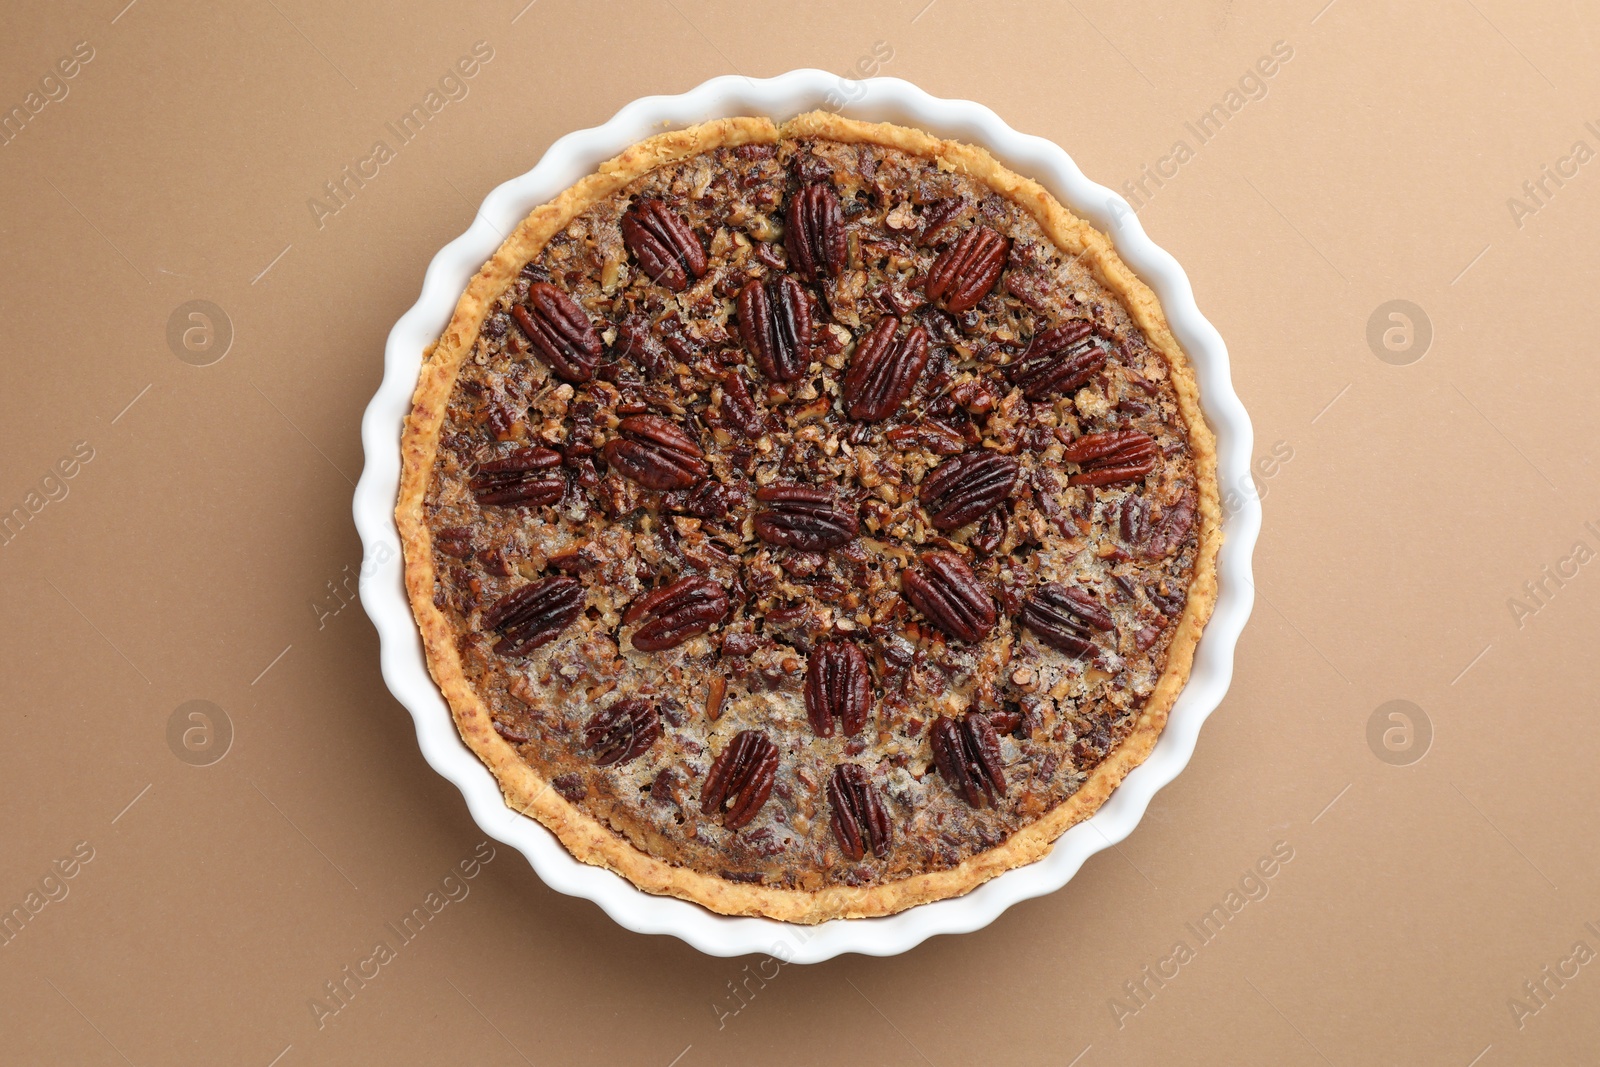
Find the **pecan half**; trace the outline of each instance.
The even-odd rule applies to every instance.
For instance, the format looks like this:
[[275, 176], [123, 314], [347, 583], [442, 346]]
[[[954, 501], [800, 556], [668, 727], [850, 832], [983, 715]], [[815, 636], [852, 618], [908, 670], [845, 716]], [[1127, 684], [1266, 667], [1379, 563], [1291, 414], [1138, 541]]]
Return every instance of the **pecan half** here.
[[689, 285], [691, 278], [698, 279], [707, 271], [707, 258], [700, 240], [686, 220], [659, 199], [643, 199], [635, 202], [623, 216], [620, 225], [625, 242], [646, 274], [653, 280], [671, 290], [680, 291]]
[[844, 855], [852, 861], [861, 861], [868, 849], [881, 859], [888, 854], [892, 841], [892, 828], [882, 800], [864, 768], [855, 764], [841, 764], [831, 773], [827, 786], [827, 794], [832, 811], [831, 824], [835, 837]]
[[769, 798], [775, 781], [779, 755], [777, 746], [763, 734], [751, 729], [738, 734], [713, 762], [702, 795], [701, 809], [705, 815], [721, 815], [723, 827], [731, 831], [737, 830], [749, 822]]
[[985, 516], [1007, 500], [1019, 478], [1020, 466], [1014, 457], [986, 450], [979, 450], [956, 455], [944, 461], [925, 479], [919, 492], [919, 498], [935, 529], [942, 531], [953, 530]]
[[647, 652], [661, 651], [673, 648], [694, 637], [705, 633], [729, 614], [729, 603], [724, 587], [705, 577], [689, 576], [648, 594], [633, 603], [622, 618], [625, 625], [647, 620], [632, 634], [631, 643], [635, 649]]
[[521, 588], [500, 599], [483, 614], [483, 628], [499, 633], [500, 639], [492, 648], [501, 656], [521, 656], [553, 640], [575, 620], [583, 608], [584, 594], [582, 584], [574, 578], [559, 575], [546, 577]]
[[1047, 583], [1024, 603], [1018, 616], [1019, 622], [1050, 647], [1072, 656], [1084, 656], [1094, 647], [1091, 630], [1112, 631], [1115, 624], [1110, 612], [1089, 593], [1079, 588], [1069, 588], [1057, 583]]
[[904, 450], [922, 448], [939, 455], [951, 455], [961, 452], [967, 443], [961, 434], [946, 424], [935, 420], [925, 419], [912, 424], [894, 427], [885, 434], [885, 439], [897, 449]]
[[529, 287], [526, 303], [512, 306], [512, 315], [535, 348], [560, 378], [573, 383], [590, 381], [603, 350], [601, 339], [583, 308], [567, 294], [548, 282], [536, 282]]
[[474, 552], [472, 528], [467, 527], [446, 527], [438, 530], [434, 536], [434, 547], [442, 553], [458, 559], [469, 559]]
[[1070, 476], [1069, 485], [1109, 485], [1138, 480], [1154, 470], [1160, 451], [1156, 441], [1147, 434], [1137, 430], [1117, 430], [1085, 435], [1075, 439], [1064, 448], [1063, 460], [1079, 464], [1080, 472]]
[[1108, 350], [1092, 342], [1093, 323], [1085, 319], [1072, 319], [1035, 335], [1024, 354], [1006, 370], [1012, 384], [1022, 389], [1029, 400], [1041, 400], [1077, 390], [1107, 363]]
[[808, 552], [823, 551], [846, 543], [856, 536], [860, 525], [857, 515], [839, 504], [831, 492], [819, 487], [789, 484], [774, 484], [756, 489], [756, 501], [771, 505], [770, 509], [756, 514], [753, 521], [755, 534], [765, 542]]
[[723, 422], [750, 439], [757, 439], [768, 431], [768, 417], [749, 392], [742, 370], [735, 368], [721, 379], [722, 393], [720, 412]]
[[915, 387], [928, 361], [928, 333], [919, 325], [913, 326], [900, 339], [895, 337], [900, 321], [892, 315], [880, 319], [858, 342], [842, 387], [842, 396], [850, 417], [862, 421], [879, 421], [896, 413]]
[[541, 506], [558, 502], [566, 492], [566, 479], [558, 473], [544, 473], [562, 464], [561, 454], [548, 448], [530, 447], [519, 449], [501, 458], [479, 464], [468, 485], [479, 505], [520, 505]]
[[930, 742], [937, 767], [948, 786], [974, 808], [997, 806], [1006, 789], [1004, 766], [997, 734], [986, 716], [970, 711], [958, 721], [940, 715], [930, 729]]
[[599, 562], [588, 545], [584, 544], [578, 548], [550, 556], [547, 560], [548, 565], [563, 572], [576, 574], [593, 569]]
[[833, 736], [835, 718], [840, 722], [846, 736], [855, 736], [865, 724], [870, 709], [872, 689], [870, 672], [865, 654], [859, 646], [848, 642], [831, 641], [821, 643], [812, 651], [808, 664], [804, 687], [804, 701], [808, 719], [818, 737]]
[[1142, 496], [1131, 493], [1124, 500], [1120, 508], [1118, 522], [1121, 539], [1131, 547], [1136, 547], [1142, 544], [1150, 532], [1149, 525], [1149, 504]]
[[808, 184], [792, 197], [787, 208], [784, 241], [790, 265], [805, 280], [814, 281], [824, 274], [837, 277], [846, 261], [846, 242], [840, 200], [831, 182], [821, 181]]
[[1153, 561], [1164, 558], [1179, 548], [1188, 536], [1195, 518], [1195, 499], [1192, 493], [1186, 493], [1177, 503], [1166, 508], [1160, 520], [1147, 531], [1147, 538], [1138, 553], [1142, 559]]
[[934, 550], [921, 556], [923, 567], [905, 570], [902, 575], [902, 590], [907, 600], [949, 637], [969, 642], [981, 641], [994, 627], [999, 618], [992, 598], [960, 556], [947, 550]]
[[687, 488], [696, 484], [710, 472], [702, 451], [691, 436], [674, 422], [657, 415], [634, 415], [621, 420], [617, 428], [622, 436], [605, 443], [604, 453], [607, 463], [631, 480], [649, 489], [666, 490]]
[[973, 308], [993, 288], [1005, 265], [1010, 247], [1010, 240], [988, 226], [976, 225], [966, 231], [934, 261], [925, 280], [924, 291], [929, 300], [951, 312], [960, 312]]
[[617, 701], [593, 716], [585, 726], [585, 745], [592, 750], [596, 764], [603, 766], [629, 762], [646, 752], [662, 733], [660, 714], [656, 706], [647, 698], [637, 697]]
[[808, 361], [811, 332], [810, 307], [805, 293], [799, 281], [790, 274], [765, 280], [751, 280], [740, 293], [737, 302], [740, 333], [745, 345], [754, 355], [764, 374], [773, 381], [786, 382], [798, 380]]

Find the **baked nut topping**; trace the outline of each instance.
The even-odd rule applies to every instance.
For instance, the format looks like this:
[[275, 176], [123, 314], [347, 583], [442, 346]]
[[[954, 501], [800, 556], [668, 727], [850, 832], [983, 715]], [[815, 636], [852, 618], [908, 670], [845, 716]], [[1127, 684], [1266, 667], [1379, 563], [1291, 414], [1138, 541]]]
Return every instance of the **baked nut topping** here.
[[552, 576], [530, 584], [504, 597], [483, 614], [483, 627], [499, 636], [493, 648], [501, 656], [522, 656], [553, 640], [573, 622], [583, 607], [582, 585], [569, 577]]
[[548, 824], [578, 858], [723, 912], [816, 922], [843, 915], [877, 915], [963, 892], [1002, 870], [1038, 858], [1064, 829], [1092, 813], [1159, 735], [1210, 607], [1218, 527], [1214, 459], [1188, 366], [1153, 299], [1101, 237], [1035, 187], [976, 150], [903, 129], [813, 114], [779, 131], [763, 119], [724, 120], [651, 138], [531, 216], [478, 276], [425, 369], [407, 427], [401, 505], [408, 587], [434, 671], [466, 740], [496, 773], [511, 804]]
[[812, 552], [835, 548], [852, 540], [860, 529], [856, 515], [838, 504], [830, 491], [811, 486], [774, 484], [756, 490], [755, 499], [771, 509], [755, 514], [752, 522], [753, 530], [760, 539], [771, 544]]
[[1022, 389], [1027, 399], [1036, 401], [1076, 390], [1088, 382], [1108, 361], [1108, 349], [1092, 342], [1093, 323], [1083, 319], [1072, 319], [1035, 335], [1024, 354], [1008, 369], [1008, 379]]
[[974, 307], [993, 287], [1004, 267], [1010, 244], [1010, 240], [985, 225], [976, 225], [969, 229], [940, 255], [928, 273], [925, 291], [928, 298], [950, 312], [966, 311]]
[[993, 452], [980, 450], [954, 456], [941, 463], [925, 480], [919, 492], [919, 498], [928, 514], [933, 528], [942, 531], [955, 530], [989, 514], [1009, 498], [1019, 476], [1020, 466], [1016, 458]]
[[1007, 788], [999, 740], [990, 721], [985, 715], [969, 712], [956, 721], [940, 715], [930, 730], [932, 752], [940, 774], [950, 788], [974, 808], [998, 805]]
[[701, 808], [705, 814], [719, 816], [726, 830], [737, 830], [750, 821], [770, 797], [776, 779], [778, 752], [772, 741], [759, 732], [745, 731], [738, 734], [713, 763], [706, 782]]
[[600, 338], [582, 308], [565, 292], [546, 282], [540, 282], [529, 286], [526, 302], [512, 306], [511, 314], [535, 348], [558, 376], [570, 382], [583, 383], [592, 377], [601, 352]]
[[[503, 458], [479, 464], [476, 475], [468, 483], [479, 505], [529, 505], [536, 506], [557, 503], [565, 493], [566, 481], [558, 474], [547, 473], [562, 463], [562, 456], [554, 450], [534, 447], [519, 449]], [[470, 532], [458, 527], [461, 535], [470, 536]]]
[[739, 328], [747, 349], [752, 352], [766, 377], [776, 382], [792, 382], [799, 378], [805, 367], [811, 338], [810, 303], [798, 280], [793, 275], [781, 275], [765, 280], [751, 280], [740, 293], [738, 303]]
[[926, 553], [921, 558], [922, 567], [905, 571], [902, 580], [903, 591], [907, 600], [948, 636], [966, 642], [980, 642], [994, 627], [998, 618], [992, 598], [963, 559], [952, 551], [938, 550]]
[[723, 588], [706, 578], [690, 576], [650, 593], [631, 606], [623, 617], [623, 623], [643, 622], [632, 634], [631, 642], [634, 648], [646, 652], [656, 652], [677, 647], [692, 637], [702, 634], [727, 615], [729, 604]]
[[1069, 589], [1057, 583], [1048, 583], [1027, 600], [1018, 616], [1022, 625], [1051, 647], [1072, 656], [1083, 656], [1094, 648], [1091, 631], [1114, 631], [1115, 623], [1109, 612], [1083, 590]]
[[616, 702], [594, 716], [585, 727], [585, 743], [593, 752], [596, 764], [604, 766], [631, 761], [646, 752], [662, 733], [659, 712], [647, 698], [632, 698]]
[[840, 641], [829, 641], [816, 646], [810, 656], [805, 682], [804, 701], [807, 716], [816, 735], [820, 737], [832, 737], [836, 719], [847, 736], [856, 736], [866, 723], [872, 699], [872, 681], [866, 657], [858, 645]]
[[1070, 443], [1062, 453], [1063, 460], [1079, 464], [1081, 472], [1071, 475], [1071, 485], [1108, 485], [1129, 482], [1142, 478], [1156, 467], [1159, 455], [1157, 443], [1147, 434], [1134, 429], [1084, 435]]
[[[720, 420], [746, 438], [758, 439], [770, 429], [770, 420], [766, 412], [758, 406], [751, 394], [742, 371], [735, 368], [720, 379], [721, 391]], [[712, 418], [708, 411], [708, 422]]]
[[793, 269], [804, 279], [814, 281], [820, 276], [838, 276], [846, 260], [846, 238], [838, 194], [832, 184], [825, 182], [812, 182], [791, 197], [786, 215], [785, 246]]
[[848, 373], [843, 381], [842, 396], [850, 418], [873, 422], [888, 418], [898, 411], [916, 386], [928, 359], [928, 334], [922, 326], [914, 326], [897, 337], [900, 321], [894, 315], [884, 315], [858, 343]]
[[625, 242], [646, 274], [658, 283], [672, 290], [682, 290], [693, 280], [703, 276], [707, 268], [706, 256], [699, 239], [684, 220], [660, 199], [645, 199], [637, 202], [622, 218], [620, 226]]
[[827, 793], [832, 813], [831, 826], [839, 846], [845, 857], [853, 861], [861, 861], [869, 849], [876, 856], [881, 858], [887, 855], [892, 842], [892, 831], [887, 812], [878, 793], [863, 768], [855, 764], [843, 764], [835, 769], [828, 782]]
[[604, 452], [606, 460], [620, 473], [647, 489], [663, 490], [689, 488], [699, 482], [709, 471], [700, 448], [682, 428], [665, 418], [654, 415], [635, 415], [621, 420], [617, 427], [620, 436], [607, 443]]

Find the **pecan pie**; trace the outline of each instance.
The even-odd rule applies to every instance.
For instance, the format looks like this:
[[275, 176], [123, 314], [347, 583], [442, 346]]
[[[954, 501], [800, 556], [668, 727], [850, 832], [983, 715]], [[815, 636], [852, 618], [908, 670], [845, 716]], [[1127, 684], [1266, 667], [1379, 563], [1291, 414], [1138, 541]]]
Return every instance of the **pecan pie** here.
[[1214, 601], [1219, 522], [1213, 439], [1200, 412], [1194, 376], [1152, 293], [1121, 261], [1106, 237], [981, 150], [909, 129], [813, 113], [779, 125], [758, 117], [716, 121], [642, 141], [530, 215], [477, 275], [424, 365], [404, 434], [400, 506], [408, 589], [432, 669], [467, 742], [496, 775], [510, 805], [547, 825], [577, 858], [717, 911], [804, 922], [882, 914], [965, 892], [1007, 869], [1039, 859], [1065, 829], [1094, 812], [1160, 735]]

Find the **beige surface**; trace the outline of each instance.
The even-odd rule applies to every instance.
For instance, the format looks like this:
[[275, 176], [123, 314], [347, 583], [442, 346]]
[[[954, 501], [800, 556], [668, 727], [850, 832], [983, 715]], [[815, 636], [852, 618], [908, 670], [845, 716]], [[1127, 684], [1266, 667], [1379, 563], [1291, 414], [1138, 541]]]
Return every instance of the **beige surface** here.
[[[210, 8], [117, 3], [12, 6], [0, 48], [0, 105], [40, 108], [0, 150], [0, 294], [8, 326], [0, 506], [39, 509], [0, 550], [5, 713], [0, 730], [0, 903], [39, 907], [0, 950], [0, 1062], [107, 1063], [574, 1062], [928, 1062], [1131, 1063], [1536, 1064], [1593, 1062], [1599, 1038], [1600, 851], [1594, 712], [1600, 485], [1591, 463], [1600, 134], [1595, 18], [1580, 6], [1475, 2], [1424, 11], [1354, 0], [1281, 9], [1210, 2], [1183, 12], [1079, 0], [1041, 24], [1024, 5], [808, 5], [753, 18], [746, 6], [675, 1], [607, 13], [556, 0], [472, 4], [437, 14], [289, 1]], [[1166, 167], [1140, 217], [1190, 272], [1201, 306], [1230, 342], [1236, 384], [1255, 418], [1267, 523], [1256, 559], [1261, 603], [1241, 645], [1232, 693], [1205, 729], [1193, 762], [1121, 848], [1095, 857], [1064, 891], [1016, 907], [982, 933], [933, 941], [904, 957], [789, 968], [761, 958], [717, 960], [618, 928], [592, 905], [550, 892], [504, 847], [485, 864], [459, 795], [418, 756], [409, 718], [381, 687], [372, 630], [341, 588], [360, 566], [348, 501], [361, 456], [355, 421], [378, 380], [383, 334], [415, 297], [426, 259], [466, 225], [479, 198], [566, 130], [599, 122], [638, 94], [680, 90], [730, 68], [758, 76], [802, 65], [905, 76], [938, 95], [969, 96], [1068, 148], [1090, 176], [1115, 187]], [[1368, 317], [1392, 299], [1414, 300], [1432, 321], [1432, 345], [1420, 362], [1391, 366], [1368, 348]], [[168, 720], [190, 700], [213, 701], [232, 720], [232, 749], [209, 767], [187, 765], [168, 747]], [[192, 298], [223, 307], [234, 335], [225, 359], [196, 368], [168, 349], [168, 318]], [[1426, 758], [1396, 767], [1368, 748], [1368, 720], [1391, 699], [1420, 705], [1433, 728]], [[481, 40], [494, 50], [447, 102], [404, 144], [387, 131]], [[1294, 49], [1203, 144], [1190, 129], [1280, 42]], [[374, 975], [320, 1028], [308, 1002], [349, 967]], [[363, 164], [373, 176], [317, 224], [306, 200]], [[1208, 941], [1188, 930], [1244, 880], [1236, 911]], [[82, 40], [94, 51], [69, 80], [39, 85]], [[1140, 1007], [1122, 987], [1138, 979], [1155, 995]], [[387, 928], [420, 906], [406, 942]]]

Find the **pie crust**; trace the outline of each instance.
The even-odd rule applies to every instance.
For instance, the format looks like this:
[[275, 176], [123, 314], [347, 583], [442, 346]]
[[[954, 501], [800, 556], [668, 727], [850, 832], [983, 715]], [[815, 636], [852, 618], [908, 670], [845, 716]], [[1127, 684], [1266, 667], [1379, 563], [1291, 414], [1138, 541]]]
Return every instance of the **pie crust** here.
[[[439, 340], [427, 350], [402, 439], [403, 468], [396, 516], [405, 554], [407, 591], [424, 643], [430, 671], [448, 702], [462, 738], [494, 773], [509, 805], [547, 826], [577, 859], [614, 870], [648, 893], [673, 895], [728, 915], [757, 915], [803, 923], [894, 913], [922, 903], [958, 896], [1009, 869], [1041, 859], [1061, 833], [1096, 811], [1128, 773], [1148, 756], [1189, 673], [1194, 649], [1216, 599], [1215, 560], [1221, 537], [1214, 438], [1201, 413], [1195, 378], [1154, 294], [1121, 260], [1108, 238], [1057, 202], [1042, 186], [1005, 168], [983, 149], [890, 124], [870, 124], [818, 111], [778, 124], [762, 118], [726, 118], [659, 135], [634, 145], [528, 216], [473, 278]], [[999, 841], [944, 868], [910, 873], [886, 881], [799, 887], [736, 880], [710, 869], [660, 859], [559, 791], [495, 727], [490, 708], [470, 678], [463, 658], [461, 625], [435, 602], [440, 577], [427, 503], [458, 374], [476, 349], [485, 320], [525, 267], [579, 216], [655, 170], [716, 149], [807, 140], [893, 149], [984, 185], [1020, 208], [1060, 250], [1090, 268], [1094, 280], [1115, 298], [1165, 368], [1192, 466], [1192, 568], [1182, 606], [1166, 635], [1164, 666], [1117, 744], [1091, 767], [1076, 790]], [[938, 778], [929, 763], [923, 773]]]

